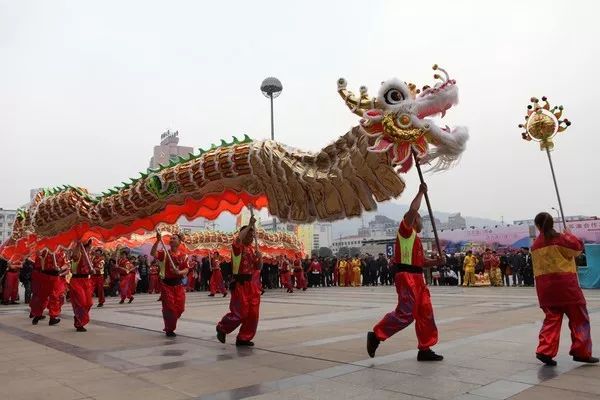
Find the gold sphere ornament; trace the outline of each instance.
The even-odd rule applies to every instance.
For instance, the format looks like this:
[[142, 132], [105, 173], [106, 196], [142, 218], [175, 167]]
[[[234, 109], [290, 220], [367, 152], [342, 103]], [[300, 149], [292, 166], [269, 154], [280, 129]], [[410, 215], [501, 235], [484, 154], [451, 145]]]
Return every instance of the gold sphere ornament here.
[[563, 112], [563, 106], [555, 106], [551, 108], [551, 106], [546, 97], [542, 97], [540, 102], [539, 98], [531, 97], [531, 104], [527, 106], [528, 111], [525, 117], [526, 123], [518, 126], [526, 130], [520, 134], [523, 139], [529, 141], [534, 140], [539, 142], [541, 151], [554, 149], [553, 139], [556, 134], [564, 131], [572, 123], [567, 119], [561, 119]]

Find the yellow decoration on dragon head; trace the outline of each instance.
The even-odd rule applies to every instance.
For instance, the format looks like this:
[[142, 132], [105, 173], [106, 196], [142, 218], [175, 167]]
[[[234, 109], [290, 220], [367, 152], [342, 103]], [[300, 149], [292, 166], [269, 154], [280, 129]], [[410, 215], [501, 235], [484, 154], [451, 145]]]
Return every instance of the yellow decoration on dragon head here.
[[452, 129], [448, 127], [440, 128], [431, 119], [425, 118], [434, 115], [445, 116], [446, 111], [458, 102], [458, 89], [455, 82], [444, 69], [434, 65], [436, 83], [432, 86], [425, 86], [419, 91], [414, 84], [392, 79], [382, 83], [376, 98], [369, 97], [366, 86], [361, 87], [358, 97], [346, 89], [347, 83], [342, 77], [338, 81], [338, 92], [352, 112], [362, 117], [360, 124], [365, 134], [377, 138], [369, 150], [375, 152], [388, 152], [394, 165], [399, 166], [398, 172], [407, 172], [412, 166], [412, 153], [415, 152], [421, 163], [434, 162], [432, 170], [446, 170], [455, 163], [465, 149], [469, 135], [465, 126]]
[[546, 150], [551, 151], [554, 147], [553, 139], [556, 134], [565, 131], [572, 123], [567, 119], [561, 119], [563, 112], [563, 106], [556, 106], [552, 107], [545, 96], [540, 99], [533, 97], [530, 99], [531, 103], [527, 108], [527, 115], [525, 116], [526, 124], [519, 124], [519, 127], [526, 130], [521, 134], [523, 139], [529, 141], [533, 140], [540, 142], [540, 148], [542, 151]]

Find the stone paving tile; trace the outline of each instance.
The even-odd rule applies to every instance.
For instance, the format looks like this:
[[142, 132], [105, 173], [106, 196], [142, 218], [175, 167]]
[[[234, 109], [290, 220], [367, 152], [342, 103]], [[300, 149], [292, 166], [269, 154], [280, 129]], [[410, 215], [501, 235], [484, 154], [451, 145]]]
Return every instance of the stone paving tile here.
[[592, 394], [600, 396], [600, 374], [596, 378], [567, 373], [541, 383], [540, 385], [556, 388]]
[[406, 374], [399, 374], [396, 384], [386, 385], [383, 389], [434, 399], [446, 399], [469, 392], [479, 387], [479, 385], [452, 380], [441, 377], [424, 377]]
[[509, 398], [512, 400], [597, 400], [600, 398], [598, 395], [587, 393], [555, 388], [542, 386], [535, 386]]
[[391, 372], [374, 369], [363, 369], [363, 370], [347, 374], [332, 378], [333, 381], [340, 382], [372, 389], [381, 389], [396, 385], [399, 381], [403, 381], [407, 376], [410, 380], [410, 375], [395, 372]]
[[484, 397], [488, 397], [493, 399], [504, 400], [529, 388], [533, 385], [516, 382], [502, 380], [497, 381], [489, 384], [476, 389], [469, 392], [470, 394], [479, 395]]
[[85, 395], [72, 387], [58, 383], [54, 380], [41, 378], [43, 379], [12, 379], [2, 383], [2, 399], [19, 400], [73, 400], [85, 397]]
[[[378, 349], [378, 357], [371, 359], [366, 355], [364, 335], [380, 317], [394, 307], [396, 298], [393, 288], [371, 288], [314, 290], [289, 296], [279, 291], [268, 292], [263, 299], [261, 321], [254, 349], [238, 349], [230, 343], [222, 345], [214, 339], [214, 323], [227, 309], [228, 301], [207, 298], [205, 293], [190, 293], [177, 340], [166, 340], [163, 335], [160, 308], [155, 295], [141, 295], [130, 305], [118, 306], [112, 297], [104, 309], [93, 309], [89, 333], [82, 335], [73, 331], [70, 307], [65, 307], [64, 323], [54, 327], [30, 325], [25, 307], [0, 308], [0, 349], [7, 348], [0, 360], [0, 379], [14, 373], [0, 398], [37, 398], [46, 391], [34, 382], [41, 382], [67, 400], [89, 397], [104, 399], [225, 399], [249, 397], [287, 399], [344, 398], [367, 399], [443, 399], [482, 400], [481, 389], [488, 396], [505, 396], [507, 387], [538, 385], [517, 394], [515, 398], [539, 391], [589, 397], [596, 396], [594, 380], [598, 380], [595, 368], [574, 363], [568, 358], [569, 334], [565, 323], [558, 367], [551, 369], [541, 366], [533, 356], [541, 319], [534, 288], [508, 288], [468, 290], [461, 288], [431, 288], [437, 321], [440, 325], [440, 342], [435, 349], [446, 356], [445, 362], [428, 364], [416, 362], [416, 340], [413, 326], [396, 335]], [[587, 291], [594, 340], [599, 341], [600, 292]], [[583, 387], [591, 393], [576, 391]], [[291, 307], [301, 315], [290, 313]], [[235, 332], [227, 339], [234, 340]]]

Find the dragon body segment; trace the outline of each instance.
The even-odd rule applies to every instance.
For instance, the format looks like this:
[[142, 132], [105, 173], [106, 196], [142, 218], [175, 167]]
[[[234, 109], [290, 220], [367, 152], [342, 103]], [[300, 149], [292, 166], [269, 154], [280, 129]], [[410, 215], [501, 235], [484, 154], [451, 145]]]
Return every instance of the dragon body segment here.
[[442, 69], [445, 75], [437, 85], [417, 91], [414, 85], [395, 80], [383, 82], [377, 98], [370, 98], [365, 88], [361, 88], [359, 97], [347, 90], [345, 79], [338, 80], [338, 91], [350, 110], [361, 117], [360, 124], [316, 153], [300, 151], [270, 140], [256, 141], [247, 137], [217, 146], [144, 173], [139, 177], [98, 197], [91, 196], [86, 189], [69, 186], [39, 192], [28, 208], [18, 213], [11, 238], [0, 249], [0, 255], [6, 258], [41, 248], [68, 247], [73, 241], [94, 237], [106, 242], [137, 232], [153, 230], [159, 223], [174, 224], [180, 217], [216, 219], [225, 210], [237, 215], [244, 206], [258, 208], [268, 207], [269, 213], [284, 221], [307, 223], [317, 220], [329, 221], [358, 216], [363, 212], [375, 210], [377, 203], [398, 197], [406, 185], [397, 172], [406, 172], [412, 165], [412, 152], [423, 162], [434, 162], [434, 169], [448, 169], [464, 150], [468, 135], [465, 128], [439, 128], [426, 116], [444, 113], [458, 101], [456, 84]]

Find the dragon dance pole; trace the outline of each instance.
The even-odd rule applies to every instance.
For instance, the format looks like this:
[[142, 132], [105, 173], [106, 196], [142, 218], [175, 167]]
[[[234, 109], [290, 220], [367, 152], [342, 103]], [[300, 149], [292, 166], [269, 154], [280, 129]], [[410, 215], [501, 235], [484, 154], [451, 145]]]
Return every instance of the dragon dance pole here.
[[567, 228], [566, 221], [561, 199], [557, 183], [555, 174], [552, 160], [549, 148], [546, 147], [546, 152], [550, 166], [551, 171], [554, 185], [558, 201], [561, 217], [564, 229], [566, 232]]
[[[439, 257], [442, 257], [442, 252], [437, 230], [433, 213], [429, 197], [426, 191], [424, 195], [428, 211], [431, 222], [437, 249]], [[421, 184], [425, 184], [423, 175], [416, 152], [413, 148], [412, 153]]]
[[166, 254], [171, 266], [171, 270], [175, 268], [175, 264], [174, 264], [169, 251], [167, 250], [166, 246], [162, 240], [162, 237], [158, 229], [156, 229], [157, 234], [161, 237], [160, 238], [159, 240], [164, 252]]
[[549, 162], [560, 211], [563, 227], [567, 230], [566, 220], [558, 187], [556, 177], [550, 152], [554, 147], [553, 139], [557, 134], [565, 131], [571, 124], [569, 120], [565, 118], [561, 120], [564, 109], [562, 105], [552, 107], [545, 96], [540, 99], [533, 97], [530, 100], [531, 104], [527, 106], [527, 112], [524, 124], [519, 124], [519, 127], [525, 130], [520, 134], [525, 141], [536, 141], [540, 143], [540, 150], [545, 151]]
[[81, 242], [79, 242], [81, 249], [82, 250], [87, 262], [90, 269], [92, 268], [92, 264], [89, 258], [89, 256], [85, 248]]

